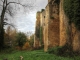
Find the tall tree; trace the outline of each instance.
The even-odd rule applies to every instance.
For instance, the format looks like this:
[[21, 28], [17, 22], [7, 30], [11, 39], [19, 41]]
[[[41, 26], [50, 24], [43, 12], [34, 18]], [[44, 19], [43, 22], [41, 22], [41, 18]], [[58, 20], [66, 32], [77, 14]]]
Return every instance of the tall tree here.
[[18, 34], [17, 32], [16, 39], [16, 45], [22, 48], [24, 44], [25, 44], [27, 39], [25, 33], [21, 32], [19, 32]]
[[[33, 7], [29, 4], [21, 4], [19, 1], [21, 0], [10, 0], [12, 1], [8, 0], [0, 0], [0, 51], [4, 46], [4, 25], [12, 25], [6, 22], [5, 21], [5, 20], [9, 20], [4, 16], [6, 16], [6, 12], [7, 13], [12, 16], [13, 13], [12, 10], [13, 12], [12, 8], [14, 7], [15, 8], [17, 6], [13, 6], [10, 4], [19, 5], [23, 7]], [[29, 0], [26, 0], [27, 1]], [[24, 1], [24, 0], [23, 0], [23, 1]]]

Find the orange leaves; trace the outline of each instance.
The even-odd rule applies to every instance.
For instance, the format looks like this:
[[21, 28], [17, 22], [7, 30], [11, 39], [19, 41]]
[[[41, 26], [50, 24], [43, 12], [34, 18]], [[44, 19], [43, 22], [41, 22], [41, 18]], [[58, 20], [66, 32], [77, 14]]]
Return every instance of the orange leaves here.
[[26, 42], [22, 48], [24, 50], [29, 50], [30, 49], [30, 45], [29, 42]]

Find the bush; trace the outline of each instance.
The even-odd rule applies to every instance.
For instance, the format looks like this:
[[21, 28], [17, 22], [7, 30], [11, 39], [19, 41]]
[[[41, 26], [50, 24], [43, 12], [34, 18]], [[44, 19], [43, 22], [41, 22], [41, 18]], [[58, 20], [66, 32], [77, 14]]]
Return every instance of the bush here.
[[33, 48], [34, 40], [34, 35], [33, 33], [30, 37], [29, 43], [32, 48]]
[[65, 45], [64, 46], [58, 47], [54, 47], [49, 49], [48, 52], [48, 53], [55, 54], [61, 56], [73, 56], [73, 52], [69, 46]]
[[49, 49], [48, 52], [49, 53], [55, 54], [58, 55], [60, 50], [58, 50], [62, 47], [53, 47]]
[[22, 49], [25, 50], [30, 50], [31, 48], [29, 42], [26, 42], [23, 47]]
[[0, 51], [0, 53], [11, 53], [15, 50], [12, 48], [5, 48], [5, 49]]
[[27, 39], [26, 40], [26, 35], [24, 33], [20, 32], [18, 34], [17, 32], [16, 39], [16, 45], [20, 47], [24, 47], [23, 46], [25, 43]]

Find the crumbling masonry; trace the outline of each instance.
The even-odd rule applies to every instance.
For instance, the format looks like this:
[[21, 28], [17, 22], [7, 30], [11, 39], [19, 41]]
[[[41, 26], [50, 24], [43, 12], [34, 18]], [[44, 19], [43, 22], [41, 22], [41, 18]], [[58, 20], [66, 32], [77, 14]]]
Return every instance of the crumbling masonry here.
[[59, 46], [63, 46], [68, 42], [69, 43], [70, 42], [69, 37], [73, 37], [72, 44], [74, 52], [75, 51], [80, 51], [80, 31], [78, 31], [75, 27], [73, 23], [72, 25], [72, 29], [71, 33], [74, 34], [72, 36], [68, 34], [69, 28], [68, 30], [69, 26], [68, 21], [69, 19], [65, 14], [63, 7], [63, 1], [65, 0], [48, 0], [48, 3], [46, 7], [45, 6], [45, 10], [42, 11], [37, 13], [37, 15], [36, 28], [35, 35], [34, 46], [36, 47], [37, 45], [37, 47], [41, 46], [40, 40], [39, 39], [37, 35], [39, 32], [36, 32], [40, 30], [38, 30], [41, 26], [43, 29], [43, 36], [42, 40], [44, 44], [44, 51], [47, 51], [48, 49], [49, 48]]

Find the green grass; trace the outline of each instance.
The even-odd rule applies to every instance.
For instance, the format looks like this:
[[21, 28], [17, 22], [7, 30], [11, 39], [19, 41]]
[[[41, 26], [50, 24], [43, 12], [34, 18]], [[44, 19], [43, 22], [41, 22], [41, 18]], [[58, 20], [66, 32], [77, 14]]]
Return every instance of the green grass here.
[[22, 60], [80, 60], [80, 57], [79, 56], [73, 57], [75, 58], [71, 57], [65, 57], [57, 56], [53, 54], [48, 54], [50, 53], [43, 52], [43, 50], [36, 50], [34, 51], [14, 51], [10, 53], [0, 53], [0, 60], [4, 60], [2, 59], [7, 58], [9, 60], [20, 60], [20, 56], [23, 56], [24, 59]]

